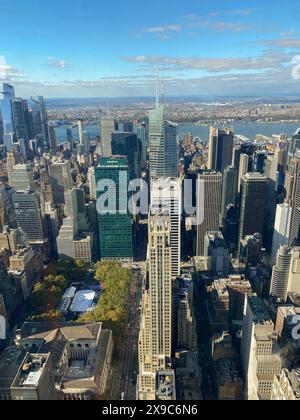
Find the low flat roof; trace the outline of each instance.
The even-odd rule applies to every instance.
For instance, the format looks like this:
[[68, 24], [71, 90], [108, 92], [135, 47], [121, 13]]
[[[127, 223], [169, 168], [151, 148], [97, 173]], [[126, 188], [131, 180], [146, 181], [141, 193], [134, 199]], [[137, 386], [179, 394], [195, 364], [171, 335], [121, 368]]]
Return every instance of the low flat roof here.
[[71, 305], [70, 310], [72, 312], [83, 313], [92, 310], [95, 297], [96, 296], [96, 292], [92, 290], [81, 290], [76, 293], [73, 301]]

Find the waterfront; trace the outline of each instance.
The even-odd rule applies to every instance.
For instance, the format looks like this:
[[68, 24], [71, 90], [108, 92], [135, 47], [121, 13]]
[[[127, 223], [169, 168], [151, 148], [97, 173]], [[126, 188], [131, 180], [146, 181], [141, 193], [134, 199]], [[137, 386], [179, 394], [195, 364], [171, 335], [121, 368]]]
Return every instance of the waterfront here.
[[[242, 135], [252, 140], [259, 134], [270, 137], [274, 134], [286, 133], [289, 137], [296, 131], [300, 124], [290, 123], [267, 123], [245, 122], [238, 122], [240, 123], [235, 123], [230, 126], [234, 131], [234, 133]], [[205, 141], [207, 141], [209, 136], [209, 126], [204, 125], [202, 126], [197, 126], [190, 123], [180, 123], [178, 126], [178, 134], [181, 141], [183, 138], [184, 134], [189, 133], [200, 138]], [[60, 144], [66, 141], [66, 132], [67, 128], [71, 128], [70, 126], [62, 126], [56, 128], [57, 139]], [[91, 139], [95, 139], [99, 134], [99, 125], [89, 125], [84, 128], [89, 132]], [[72, 130], [74, 140], [78, 140], [78, 132], [77, 128], [72, 128]]]

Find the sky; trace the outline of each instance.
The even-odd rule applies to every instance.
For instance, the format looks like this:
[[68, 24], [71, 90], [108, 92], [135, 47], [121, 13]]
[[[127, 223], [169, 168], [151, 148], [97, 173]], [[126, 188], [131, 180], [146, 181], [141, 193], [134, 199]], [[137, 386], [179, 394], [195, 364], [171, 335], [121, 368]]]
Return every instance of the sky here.
[[299, 0], [284, 2], [277, 0], [254, 0], [250, 1], [222, 0], [146, 0], [52, 0], [44, 3], [39, 0], [0, 0], [0, 81], [14, 84], [18, 96], [42, 95], [49, 98], [68, 97], [123, 97], [154, 96], [156, 73], [163, 75], [166, 96], [202, 95], [212, 97], [221, 96], [300, 95], [300, 31], [299, 27], [300, 5]]

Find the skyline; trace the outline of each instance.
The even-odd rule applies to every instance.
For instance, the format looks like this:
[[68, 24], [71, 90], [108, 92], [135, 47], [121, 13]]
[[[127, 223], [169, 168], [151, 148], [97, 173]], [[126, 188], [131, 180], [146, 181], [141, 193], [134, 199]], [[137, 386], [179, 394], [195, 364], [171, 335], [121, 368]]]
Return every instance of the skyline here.
[[[285, 94], [290, 95], [300, 94], [298, 67], [300, 60], [300, 35], [297, 24], [300, 7], [296, 1], [291, 1], [292, 7], [284, 11], [279, 1], [266, 0], [263, 5], [255, 0], [250, 7], [242, 7], [238, 1], [228, 1], [200, 2], [189, 0], [184, 3], [177, 0], [172, 3], [172, 16], [169, 8], [155, 0], [149, 4], [144, 4], [142, 11], [137, 0], [130, 0], [125, 3], [115, 0], [109, 4], [100, 4], [94, 0], [77, 0], [70, 9], [67, 1], [53, 1], [40, 11], [36, 0], [30, 0], [26, 3], [16, 0], [12, 4], [4, 0], [0, 8], [2, 17], [2, 30], [5, 36], [0, 39], [0, 82], [14, 83], [18, 96], [29, 97], [33, 91], [48, 98], [143, 97], [153, 96], [155, 91], [156, 69], [164, 73], [166, 96], [248, 96]], [[24, 49], [24, 37], [28, 48]], [[13, 15], [14, 25], [10, 24]]]

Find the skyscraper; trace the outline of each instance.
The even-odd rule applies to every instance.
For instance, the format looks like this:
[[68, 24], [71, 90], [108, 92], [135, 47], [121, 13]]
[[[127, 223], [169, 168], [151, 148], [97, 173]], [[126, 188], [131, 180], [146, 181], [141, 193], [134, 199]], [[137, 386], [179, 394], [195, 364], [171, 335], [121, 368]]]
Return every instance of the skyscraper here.
[[27, 164], [18, 164], [13, 167], [12, 176], [12, 184], [15, 190], [18, 191], [24, 191], [28, 190], [33, 191], [35, 190], [35, 186], [33, 172], [31, 165]]
[[19, 191], [13, 194], [13, 201], [15, 212], [16, 219], [18, 227], [23, 229], [23, 230], [27, 235], [29, 243], [31, 244], [44, 242], [46, 237], [45, 226], [45, 219], [44, 208], [41, 195], [39, 192], [26, 190], [28, 191], [23, 192]]
[[277, 207], [275, 223], [274, 230], [272, 248], [272, 252], [271, 259], [274, 263], [279, 249], [281, 245], [289, 245], [290, 232], [292, 215], [292, 208], [286, 203], [278, 204]]
[[49, 135], [50, 149], [53, 154], [55, 154], [57, 150], [57, 142], [56, 133], [54, 125], [50, 124], [49, 123], [48, 129]]
[[111, 141], [112, 143], [112, 134], [115, 130], [115, 120], [111, 118], [106, 118], [104, 117], [100, 119], [100, 133], [101, 145], [102, 157], [110, 157], [112, 154]]
[[197, 256], [204, 256], [204, 241], [207, 232], [214, 231], [219, 231], [222, 193], [222, 174], [218, 172], [205, 172], [198, 175], [198, 183], [199, 187], [197, 203], [198, 224], [197, 227], [197, 248], [196, 252]]
[[171, 227], [171, 241], [172, 257], [171, 255], [172, 263], [172, 278], [174, 279], [180, 275], [181, 249], [181, 224], [182, 202], [182, 191], [180, 178], [154, 178], [151, 183], [151, 203], [150, 210], [152, 215], [162, 213], [165, 215], [170, 217]]
[[241, 185], [243, 176], [247, 173], [248, 173], [249, 160], [249, 156], [246, 154], [241, 154], [240, 157], [239, 169], [238, 182], [238, 191], [240, 194], [241, 190]]
[[154, 110], [149, 112], [149, 154], [150, 174], [151, 178], [156, 177], [178, 177], [178, 152], [177, 147], [176, 126], [172, 124], [164, 119], [164, 105], [157, 102]]
[[226, 215], [226, 211], [229, 204], [231, 204], [236, 205], [237, 199], [237, 189], [238, 191], [237, 184], [238, 181], [237, 176], [237, 171], [234, 167], [230, 166], [229, 166], [225, 169], [223, 179], [222, 200], [221, 219], [223, 224]]
[[148, 255], [149, 257], [149, 287], [145, 290], [143, 298], [143, 309], [139, 342], [139, 365], [138, 388], [138, 399], [143, 400], [156, 400], [156, 376], [161, 370], [171, 369], [172, 347], [172, 276], [171, 257], [172, 253], [171, 246], [171, 228], [170, 217], [157, 214], [149, 217]]
[[267, 187], [268, 179], [259, 173], [249, 173], [243, 176], [241, 184], [241, 194], [240, 215], [239, 238], [239, 248], [240, 250], [241, 241], [245, 236], [257, 233], [263, 236], [265, 218], [266, 210], [265, 203], [267, 192]]
[[296, 244], [299, 239], [300, 223], [300, 151], [296, 151], [295, 155], [291, 159], [286, 176], [285, 188], [286, 190], [286, 201], [288, 205], [292, 208], [292, 213], [291, 226], [289, 238], [289, 246]]
[[9, 134], [13, 132], [14, 132], [13, 114], [12, 111], [12, 101], [15, 97], [15, 91], [13, 86], [9, 84], [5, 83], [3, 85], [3, 98], [0, 102], [1, 111], [2, 115], [3, 123], [4, 134]]
[[65, 191], [71, 188], [73, 184], [71, 173], [71, 167], [69, 161], [59, 161], [51, 164], [49, 167], [50, 180], [52, 189], [53, 197], [54, 204], [58, 205], [62, 205], [65, 201], [65, 197], [64, 195]]
[[98, 211], [98, 216], [100, 247], [100, 254], [102, 259], [132, 261], [133, 257], [132, 226], [131, 216], [128, 211], [128, 166], [126, 157], [113, 157], [109, 158], [104, 158], [100, 159], [99, 165], [96, 169], [97, 199], [105, 190], [99, 191], [99, 184], [102, 180], [112, 182], [116, 189], [109, 191], [110, 195], [109, 199], [108, 208], [102, 209], [102, 213]]
[[43, 140], [43, 147], [48, 151], [50, 147], [49, 135], [48, 130], [48, 119], [47, 112], [43, 96], [36, 96], [31, 98], [31, 102], [32, 116], [33, 121], [34, 133], [36, 137], [41, 137]]
[[232, 163], [233, 143], [233, 132], [228, 129], [222, 130], [212, 127], [210, 129], [209, 150], [208, 169], [217, 171], [223, 173], [226, 168]]
[[115, 132], [111, 134], [112, 140], [111, 147], [112, 151], [112, 155], [118, 156], [127, 156], [130, 176], [130, 179], [137, 179], [140, 175], [140, 166], [141, 168], [140, 159], [140, 153], [137, 135], [135, 133], [121, 132]]
[[29, 139], [28, 120], [28, 115], [29, 111], [27, 101], [24, 100], [20, 98], [14, 98], [12, 101], [12, 108], [13, 116], [15, 131], [16, 136], [18, 140], [23, 139], [26, 143]]

